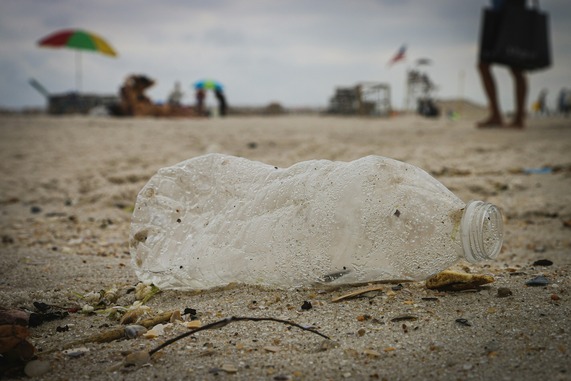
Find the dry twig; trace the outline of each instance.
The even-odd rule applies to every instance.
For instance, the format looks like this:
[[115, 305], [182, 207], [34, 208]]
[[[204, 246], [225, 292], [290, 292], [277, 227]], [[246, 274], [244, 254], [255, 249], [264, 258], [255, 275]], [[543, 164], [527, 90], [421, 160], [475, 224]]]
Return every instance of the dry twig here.
[[304, 327], [296, 323], [286, 320], [269, 317], [239, 317], [234, 316], [207, 324], [203, 326], [187, 332], [166, 341], [148, 352], [150, 356], [171, 344], [175, 342], [191, 335], [197, 332], [209, 329], [216, 329], [224, 327], [231, 323], [241, 321], [272, 321], [296, 327], [302, 330], [311, 332], [329, 340], [330, 338], [316, 330], [311, 328]]
[[352, 298], [369, 292], [377, 291], [381, 291], [387, 286], [379, 284], [373, 284], [375, 285], [370, 285], [364, 288], [356, 290], [354, 290], [346, 294], [336, 297], [331, 300], [333, 303]]

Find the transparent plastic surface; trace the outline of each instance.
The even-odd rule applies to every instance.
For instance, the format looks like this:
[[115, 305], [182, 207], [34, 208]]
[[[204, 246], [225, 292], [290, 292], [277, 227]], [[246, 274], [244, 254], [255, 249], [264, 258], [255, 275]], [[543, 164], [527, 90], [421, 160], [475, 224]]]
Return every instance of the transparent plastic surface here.
[[478, 262], [482, 260], [488, 260], [495, 259], [500, 251], [503, 240], [503, 222], [501, 213], [497, 207], [491, 204], [480, 201], [472, 201], [467, 204], [462, 221], [462, 241], [465, 258], [471, 262]]
[[130, 236], [130, 246], [133, 265], [141, 281], [151, 282], [161, 288], [184, 289], [202, 289], [234, 283], [269, 285], [287, 288], [311, 285], [315, 283], [340, 284], [387, 280], [417, 280], [424, 279], [448, 267], [464, 255], [462, 220], [465, 204], [439, 182], [417, 167], [384, 157], [370, 156], [351, 162], [335, 162], [324, 160], [305, 161], [284, 169], [242, 158], [210, 153], [158, 171], [139, 193], [133, 215]]

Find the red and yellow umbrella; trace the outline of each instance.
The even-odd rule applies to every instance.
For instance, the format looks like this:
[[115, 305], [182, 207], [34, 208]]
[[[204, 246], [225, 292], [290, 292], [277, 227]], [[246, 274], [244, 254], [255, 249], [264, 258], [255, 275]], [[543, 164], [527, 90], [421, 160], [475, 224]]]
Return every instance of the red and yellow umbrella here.
[[56, 32], [42, 39], [38, 43], [38, 45], [44, 47], [50, 47], [57, 48], [66, 47], [81, 50], [87, 50], [99, 52], [106, 55], [112, 56], [116, 56], [117, 54], [113, 48], [101, 37], [93, 33], [82, 30], [74, 30], [69, 29]]
[[47, 36], [38, 41], [38, 45], [41, 47], [60, 48], [69, 48], [77, 50], [76, 59], [77, 85], [79, 91], [80, 89], [81, 77], [81, 51], [92, 51], [101, 53], [113, 57], [117, 56], [116, 52], [110, 45], [110, 44], [101, 37], [91, 32], [78, 29], [67, 29], [58, 31]]

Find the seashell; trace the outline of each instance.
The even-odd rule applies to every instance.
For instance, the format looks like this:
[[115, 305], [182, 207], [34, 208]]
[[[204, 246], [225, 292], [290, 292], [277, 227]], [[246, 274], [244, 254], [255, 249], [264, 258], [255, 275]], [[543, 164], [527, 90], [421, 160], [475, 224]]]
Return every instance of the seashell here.
[[157, 324], [151, 329], [143, 334], [143, 337], [150, 339], [156, 338], [156, 337], [164, 335], [166, 325], [162, 324]]
[[181, 323], [182, 324], [188, 328], [193, 329], [200, 328], [201, 326], [201, 321], [199, 320], [194, 320], [190, 321]]
[[446, 270], [437, 274], [426, 280], [426, 288], [431, 289], [450, 291], [457, 291], [475, 289], [482, 285], [494, 282], [494, 277], [489, 275], [483, 275], [462, 273], [448, 270]]
[[76, 348], [73, 348], [62, 351], [63, 354], [69, 357], [73, 358], [77, 358], [82, 356], [86, 353], [89, 352], [89, 349], [85, 347], [80, 347]]

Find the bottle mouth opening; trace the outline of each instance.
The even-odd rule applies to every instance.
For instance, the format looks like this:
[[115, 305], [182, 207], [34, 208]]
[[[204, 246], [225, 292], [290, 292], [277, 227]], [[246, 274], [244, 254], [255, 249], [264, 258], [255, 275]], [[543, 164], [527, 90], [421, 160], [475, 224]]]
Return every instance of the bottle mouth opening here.
[[503, 241], [503, 220], [501, 212], [495, 205], [480, 201], [470, 201], [466, 206], [461, 222], [462, 244], [466, 259], [471, 262], [476, 262], [495, 259], [499, 254]]

